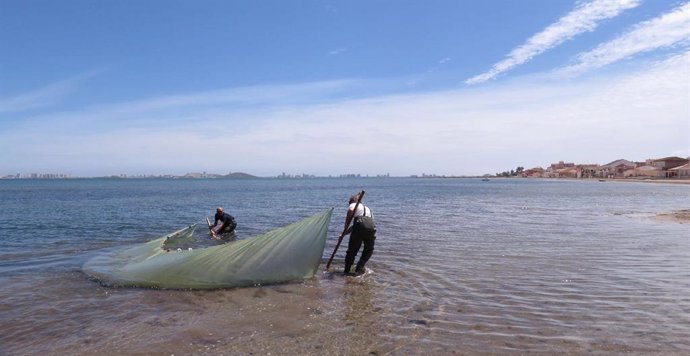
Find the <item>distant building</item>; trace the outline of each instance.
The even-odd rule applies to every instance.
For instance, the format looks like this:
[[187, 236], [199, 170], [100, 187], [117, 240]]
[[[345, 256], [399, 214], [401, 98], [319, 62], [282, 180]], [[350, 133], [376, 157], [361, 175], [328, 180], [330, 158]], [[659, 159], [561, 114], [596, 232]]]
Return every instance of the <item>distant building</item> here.
[[560, 161], [557, 163], [552, 163], [542, 174], [543, 177], [552, 178], [577, 177], [577, 173], [573, 173], [570, 171], [576, 167], [575, 163], [565, 163], [564, 161]]
[[545, 170], [543, 168], [539, 167], [535, 167], [535, 168], [528, 169], [522, 172], [522, 177], [526, 177], [539, 178], [544, 177]]
[[688, 159], [684, 159], [679, 157], [674, 156], [672, 157], [668, 157], [657, 159], [651, 159], [646, 162], [650, 165], [659, 168], [663, 173], [662, 177], [672, 178], [675, 177], [679, 177], [680, 170], [674, 170], [674, 168], [680, 167], [685, 165], [690, 162]]
[[690, 163], [687, 163], [687, 164], [669, 169], [668, 170], [669, 173], [671, 173], [670, 177], [686, 178], [690, 178]]
[[636, 162], [623, 159], [619, 159], [603, 165], [595, 164], [583, 164], [567, 163], [561, 160], [557, 163], [553, 163], [545, 169], [538, 167], [518, 172], [520, 177], [567, 178], [633, 178], [637, 177], [648, 178], [690, 178], [690, 157], [684, 158], [672, 156], [658, 159], [648, 159], [644, 162]]
[[657, 167], [663, 170], [666, 170], [684, 165], [685, 164], [690, 163], [688, 159], [681, 158], [674, 156], [673, 157], [669, 157], [657, 159], [648, 159], [645, 164]]
[[598, 172], [600, 168], [599, 164], [578, 164], [577, 167], [579, 170], [578, 174], [578, 178], [593, 178], [597, 176], [597, 172]]
[[642, 165], [644, 166], [639, 166], [635, 168], [624, 171], [624, 177], [640, 177], [653, 178], [664, 177], [664, 172], [659, 168], [654, 166], [646, 165]]
[[636, 167], [635, 163], [624, 159], [619, 159], [604, 165], [600, 166], [598, 171], [597, 176], [601, 178], [607, 178], [624, 177], [624, 172]]
[[550, 168], [554, 171], [562, 169], [575, 167], [575, 164], [573, 163], [564, 163], [564, 161], [558, 161], [560, 162], [551, 164]]
[[579, 178], [579, 171], [580, 170], [575, 167], [569, 167], [567, 168], [559, 169], [555, 171], [557, 179], [558, 178]]

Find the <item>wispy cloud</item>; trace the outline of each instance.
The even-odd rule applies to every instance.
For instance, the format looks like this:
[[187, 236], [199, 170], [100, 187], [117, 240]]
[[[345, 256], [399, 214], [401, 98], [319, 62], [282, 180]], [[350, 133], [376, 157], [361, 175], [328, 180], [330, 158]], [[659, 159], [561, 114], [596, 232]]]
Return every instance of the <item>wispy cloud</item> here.
[[[580, 162], [602, 162], [622, 158], [639, 160], [688, 151], [687, 133], [690, 128], [687, 110], [690, 85], [683, 76], [690, 64], [690, 51], [634, 72], [564, 82], [523, 79], [520, 83], [501, 83], [489, 91], [479, 87], [422, 94], [379, 96], [354, 100], [277, 102], [242, 109], [217, 101], [217, 93], [201, 93], [180, 98], [159, 98], [147, 103], [127, 103], [91, 111], [63, 113], [58, 120], [54, 116], [29, 118], [19, 127], [0, 132], [0, 168], [11, 170], [0, 174], [33, 171], [37, 168], [88, 175], [127, 173], [180, 173], [203, 170], [214, 172], [244, 171], [260, 175], [273, 175], [281, 172], [322, 174], [357, 173], [404, 175], [416, 173], [463, 174], [493, 173], [520, 165], [531, 167], [565, 159]], [[128, 123], [103, 129], [84, 129], [101, 125], [100, 120]], [[219, 151], [229, 155], [230, 160], [218, 160]], [[273, 91], [291, 91], [286, 86]], [[645, 145], [629, 145], [642, 141]]]
[[680, 45], [690, 45], [690, 1], [672, 11], [656, 18], [636, 25], [632, 30], [611, 41], [602, 44], [590, 51], [579, 55], [576, 64], [564, 68], [560, 72], [569, 75], [579, 74], [583, 72], [601, 67], [649, 51]]
[[347, 52], [348, 49], [345, 47], [342, 47], [329, 51], [329, 55], [337, 55], [341, 54], [345, 52]]
[[63, 99], [77, 89], [79, 82], [96, 74], [94, 71], [50, 84], [38, 89], [11, 97], [7, 98], [0, 98], [0, 113], [6, 113], [26, 111], [48, 106], [56, 103]]
[[[353, 91], [362, 92], [362, 83], [357, 80], [335, 80], [288, 85], [254, 86], [188, 93], [143, 99], [126, 102], [90, 106], [79, 110], [23, 115], [21, 122], [30, 127], [39, 121], [41, 127], [51, 127], [56, 135], [70, 131], [85, 134], [108, 130], [120, 130], [124, 128], [151, 128], [158, 126], [158, 130], [165, 128], [176, 128], [190, 121], [213, 131], [213, 127], [232, 126], [234, 130], [240, 131], [245, 130], [248, 122], [262, 120], [262, 113], [275, 107], [307, 105], [332, 101], [350, 95]], [[12, 126], [22, 127], [18, 122]]]
[[125, 106], [118, 104], [108, 108], [97, 108], [101, 110], [105, 109], [114, 110], [125, 110], [129, 112], [137, 112], [153, 110], [176, 109], [187, 107], [216, 107], [230, 105], [234, 107], [242, 107], [271, 104], [284, 104], [326, 100], [330, 97], [359, 87], [363, 84], [357, 80], [349, 79], [294, 84], [253, 86], [175, 95], [158, 98], [146, 99], [129, 103]]
[[8, 98], [0, 98], [0, 113], [16, 112], [34, 109], [50, 105], [60, 100], [72, 92], [75, 86], [73, 81], [69, 80], [51, 84], [39, 89]]
[[582, 33], [592, 31], [596, 28], [599, 22], [616, 16], [625, 10], [638, 6], [642, 0], [596, 0], [586, 3], [581, 3], [571, 12], [529, 39], [526, 43], [512, 50], [505, 59], [495, 64], [489, 71], [465, 80], [465, 83], [470, 85], [484, 82], [494, 78], [500, 74], [509, 70], [530, 60], [534, 57]]

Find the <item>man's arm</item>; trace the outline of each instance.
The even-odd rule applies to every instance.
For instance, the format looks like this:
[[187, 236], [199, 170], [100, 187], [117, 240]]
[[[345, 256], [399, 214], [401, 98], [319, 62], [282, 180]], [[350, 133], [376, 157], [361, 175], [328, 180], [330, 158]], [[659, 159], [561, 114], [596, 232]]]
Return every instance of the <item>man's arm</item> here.
[[346, 235], [350, 233], [352, 229], [350, 226], [350, 222], [352, 221], [354, 213], [355, 213], [353, 208], [349, 207], [346, 216], [344, 230], [345, 231], [344, 235]]

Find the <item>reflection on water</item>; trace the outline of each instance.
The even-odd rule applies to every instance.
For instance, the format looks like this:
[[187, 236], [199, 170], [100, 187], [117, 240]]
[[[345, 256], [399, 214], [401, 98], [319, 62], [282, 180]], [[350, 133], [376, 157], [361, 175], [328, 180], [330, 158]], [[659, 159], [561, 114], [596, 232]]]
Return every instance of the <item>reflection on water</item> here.
[[[657, 212], [688, 209], [689, 187], [648, 184], [589, 184], [585, 182], [549, 182], [514, 180], [370, 180], [315, 180], [311, 182], [254, 181], [250, 182], [137, 182], [37, 183], [42, 186], [0, 186], [0, 226], [0, 354], [314, 354], [466, 354], [581, 353], [688, 354], [690, 345], [690, 226], [649, 219]], [[376, 251], [369, 264], [375, 273], [355, 278], [320, 271], [313, 280], [276, 285], [211, 291], [161, 290], [106, 288], [87, 278], [79, 269], [84, 260], [105, 248], [141, 242], [202, 218], [224, 193], [240, 204], [231, 205], [239, 222], [238, 239], [291, 222], [329, 205], [336, 206], [324, 257], [329, 257], [342, 226], [346, 198], [366, 183], [368, 203], [376, 213], [378, 232]], [[38, 236], [24, 223], [25, 213], [40, 208], [56, 212], [55, 234]], [[112, 214], [94, 225], [83, 224], [83, 217], [99, 206]], [[151, 220], [170, 225], [168, 231], [157, 231]], [[332, 268], [342, 271], [342, 250]], [[152, 206], [170, 206], [164, 213]]]

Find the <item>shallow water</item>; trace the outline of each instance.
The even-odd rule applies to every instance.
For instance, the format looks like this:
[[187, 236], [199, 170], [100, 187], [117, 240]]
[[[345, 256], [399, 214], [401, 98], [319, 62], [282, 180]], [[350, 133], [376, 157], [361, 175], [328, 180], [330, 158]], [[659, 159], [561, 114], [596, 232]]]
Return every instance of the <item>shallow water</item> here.
[[[526, 353], [687, 354], [690, 348], [690, 225], [652, 220], [656, 213], [690, 208], [690, 185], [507, 179], [370, 179], [254, 180], [130, 180], [0, 181], [0, 354], [296, 354], [522, 354]], [[324, 257], [329, 257], [342, 226], [348, 196], [360, 189], [367, 189], [365, 200], [375, 214], [378, 230], [375, 254], [368, 265], [374, 272], [358, 279], [321, 272], [312, 280], [277, 285], [207, 291], [149, 290], [104, 287], [81, 273], [81, 265], [89, 258], [109, 248], [143, 242], [211, 216], [216, 205], [223, 205], [238, 219], [238, 238], [245, 238], [294, 221], [333, 205], [335, 209]], [[335, 267], [341, 269], [346, 240], [336, 256]], [[200, 244], [212, 244], [200, 234]]]

